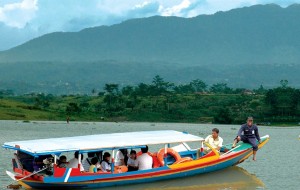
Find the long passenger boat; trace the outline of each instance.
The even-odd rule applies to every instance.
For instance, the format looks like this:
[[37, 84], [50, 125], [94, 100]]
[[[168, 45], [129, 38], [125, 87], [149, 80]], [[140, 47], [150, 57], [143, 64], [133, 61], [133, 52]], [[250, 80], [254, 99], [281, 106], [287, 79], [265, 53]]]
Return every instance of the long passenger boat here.
[[[72, 137], [43, 139], [12, 142], [5, 142], [2, 148], [15, 150], [12, 161], [13, 168], [13, 172], [5, 171], [11, 178], [27, 189], [68, 189], [95, 188], [131, 184], [152, 182], [162, 180], [179, 178], [216, 171], [239, 164], [252, 155], [252, 148], [250, 144], [239, 142], [235, 148], [231, 148], [231, 145], [224, 145], [219, 152], [205, 142], [203, 138], [185, 132], [181, 132], [170, 130], [164, 130], [160, 131], [150, 131], [121, 133], [103, 134]], [[99, 152], [109, 151], [112, 152], [112, 168], [111, 172], [101, 172], [93, 173], [80, 171], [81, 161], [81, 154], [79, 154], [78, 168], [59, 168], [57, 164], [57, 159], [60, 155], [77, 151], [80, 153]], [[157, 152], [147, 153], [152, 156], [154, 167], [147, 170], [127, 171], [114, 166], [114, 157], [117, 150], [122, 149], [136, 149], [143, 148], [147, 145], [153, 147], [159, 147]], [[43, 167], [34, 170], [27, 167], [28, 163], [32, 163], [39, 158], [43, 158]], [[262, 142], [257, 146], [261, 148], [269, 141], [269, 135], [260, 138]], [[210, 147], [211, 152], [204, 154], [204, 146]], [[187, 143], [191, 143], [196, 144], [199, 148], [192, 149]], [[29, 155], [29, 159], [25, 161], [19, 155]], [[53, 158], [53, 162], [49, 157]]]

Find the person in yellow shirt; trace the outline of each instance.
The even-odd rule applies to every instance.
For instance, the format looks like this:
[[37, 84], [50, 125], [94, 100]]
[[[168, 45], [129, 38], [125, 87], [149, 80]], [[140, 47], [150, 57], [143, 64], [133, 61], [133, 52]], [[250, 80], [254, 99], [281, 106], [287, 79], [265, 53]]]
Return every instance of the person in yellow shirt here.
[[91, 164], [89, 168], [89, 172], [93, 173], [97, 173], [97, 169], [96, 164], [97, 166], [98, 161], [97, 157], [93, 157], [91, 160]]
[[[219, 151], [220, 151], [221, 148], [223, 143], [223, 139], [219, 136], [219, 129], [215, 128], [212, 129], [212, 134], [207, 136], [205, 139], [205, 143], [206, 142], [210, 145], [215, 149]], [[212, 150], [208, 147], [205, 147], [204, 152], [207, 153], [211, 151]]]

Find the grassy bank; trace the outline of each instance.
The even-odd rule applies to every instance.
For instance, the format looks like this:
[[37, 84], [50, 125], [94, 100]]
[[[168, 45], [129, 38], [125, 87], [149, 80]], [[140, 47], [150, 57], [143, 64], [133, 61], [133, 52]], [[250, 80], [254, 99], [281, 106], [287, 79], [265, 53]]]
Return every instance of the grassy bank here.
[[0, 120], [21, 120], [26, 121], [33, 120], [66, 121], [67, 116], [72, 121], [134, 121], [163, 122], [207, 123], [238, 124], [244, 123], [245, 119], [248, 115], [254, 116], [256, 122], [265, 125], [296, 126], [299, 118], [295, 116], [269, 116], [269, 108], [264, 102], [264, 95], [224, 94], [189, 94], [183, 95], [177, 94], [165, 96], [150, 96], [144, 97], [116, 96], [112, 97], [102, 96], [57, 96], [38, 94], [31, 95], [0, 97]]

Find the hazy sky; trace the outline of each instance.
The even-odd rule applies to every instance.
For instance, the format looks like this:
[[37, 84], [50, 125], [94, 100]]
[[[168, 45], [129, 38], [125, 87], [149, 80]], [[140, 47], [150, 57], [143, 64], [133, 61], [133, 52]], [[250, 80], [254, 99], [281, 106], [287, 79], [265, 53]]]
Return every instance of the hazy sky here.
[[110, 25], [118, 23], [131, 18], [136, 18], [147, 17], [155, 15], [187, 17], [193, 17], [202, 14], [213, 14], [218, 11], [224, 11], [236, 8], [258, 4], [264, 4], [275, 3], [283, 7], [287, 6], [294, 3], [300, 3], [300, 0], [0, 0], [0, 50], [8, 49], [25, 42], [31, 39], [47, 33], [58, 31], [78, 31], [84, 28], [102, 25]]

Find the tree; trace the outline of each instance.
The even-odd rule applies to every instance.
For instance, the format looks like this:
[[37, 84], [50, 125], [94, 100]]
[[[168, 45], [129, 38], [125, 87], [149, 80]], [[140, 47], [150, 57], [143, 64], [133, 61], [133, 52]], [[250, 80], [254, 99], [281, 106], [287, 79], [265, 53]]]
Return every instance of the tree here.
[[232, 93], [232, 89], [228, 87], [226, 83], [216, 83], [218, 84], [213, 84], [210, 89], [211, 92], [216, 93], [222, 93], [227, 94]]
[[162, 95], [164, 93], [168, 93], [168, 90], [171, 90], [169, 89], [175, 85], [172, 83], [171, 83], [164, 81], [164, 79], [158, 75], [157, 75], [153, 78], [152, 85], [150, 86], [151, 90], [151, 94], [154, 95]]
[[264, 85], [259, 85], [261, 86], [257, 89], [253, 91], [257, 94], [266, 94], [267, 92], [267, 90], [262, 86]]
[[97, 92], [95, 88], [93, 88], [91, 92], [93, 96], [94, 95], [98, 93]]
[[233, 120], [231, 117], [230, 110], [227, 108], [219, 108], [221, 109], [217, 110], [217, 112], [215, 116], [214, 115], [214, 119], [215, 123], [226, 124], [231, 124]]
[[233, 91], [234, 94], [239, 94], [244, 93], [248, 91], [250, 91], [244, 88], [237, 88], [234, 90]]
[[133, 86], [128, 85], [122, 88], [122, 94], [127, 96], [131, 95], [134, 91], [134, 90]]
[[186, 84], [184, 85], [179, 85], [174, 87], [173, 89], [176, 93], [183, 94], [191, 93], [195, 92], [193, 86], [192, 88], [191, 84]]
[[80, 113], [81, 112], [81, 108], [79, 107], [77, 103], [73, 103], [73, 101], [71, 104], [70, 102], [66, 108], [66, 112], [69, 114], [76, 113]]
[[45, 95], [44, 93], [40, 93], [42, 94], [38, 94], [35, 99], [35, 106], [41, 108], [48, 108], [50, 105], [50, 101], [54, 99], [52, 98], [54, 98], [52, 94]]
[[118, 84], [105, 84], [104, 90], [106, 91], [105, 97], [104, 98], [104, 102], [108, 105], [106, 106], [111, 107], [112, 104], [116, 103], [118, 98], [117, 96], [119, 93]]
[[119, 93], [119, 88], [118, 90], [119, 85], [117, 84], [112, 84], [114, 83], [110, 84], [105, 84], [104, 90], [105, 90], [107, 94], [110, 94], [115, 95]]
[[149, 85], [148, 85], [144, 83], [140, 83], [135, 89], [136, 94], [140, 96], [145, 96], [150, 95], [149, 89]]
[[98, 96], [104, 96], [105, 94], [105, 92], [100, 92], [99, 91]]
[[79, 106], [82, 111], [88, 111], [88, 110], [90, 106], [91, 105], [87, 102], [83, 102], [79, 104]]
[[299, 99], [299, 94], [300, 96], [299, 90], [289, 87], [285, 86], [288, 84], [284, 81], [283, 80], [283, 85], [280, 87], [273, 89], [268, 90], [266, 94], [265, 100], [266, 104], [270, 106], [272, 115], [283, 116], [288, 116], [295, 115], [297, 110], [297, 107], [300, 102]]
[[191, 86], [194, 90], [194, 92], [202, 92], [206, 91], [207, 86], [208, 85], [201, 80], [197, 79], [195, 80], [194, 80], [191, 82], [190, 83]]
[[273, 89], [269, 89], [271, 90], [268, 90], [265, 97], [265, 101], [268, 105], [273, 106], [277, 105], [276, 104], [276, 100], [277, 96], [274, 90]]
[[286, 88], [288, 85], [288, 80], [281, 80], [280, 83], [282, 88]]

